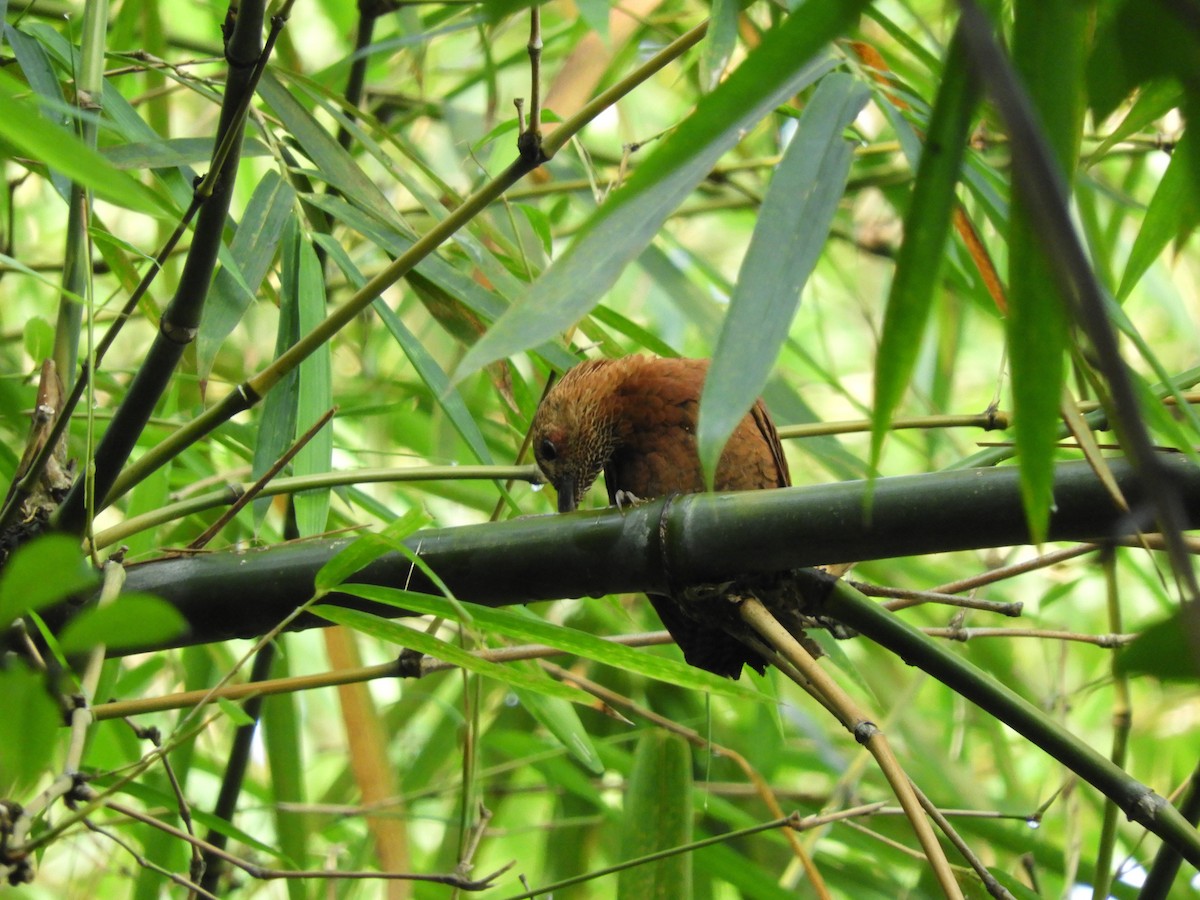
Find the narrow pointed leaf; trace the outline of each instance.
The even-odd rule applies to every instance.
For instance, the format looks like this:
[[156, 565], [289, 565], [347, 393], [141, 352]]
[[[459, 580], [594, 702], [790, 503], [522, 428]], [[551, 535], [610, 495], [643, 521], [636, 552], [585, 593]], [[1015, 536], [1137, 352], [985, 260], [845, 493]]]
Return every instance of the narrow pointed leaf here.
[[725, 442], [761, 392], [790, 327], [803, 289], [823, 249], [845, 186], [854, 153], [842, 132], [853, 122], [869, 97], [868, 89], [847, 73], [836, 72], [824, 77], [805, 109], [794, 134], [774, 175], [760, 211], [703, 390], [697, 433], [700, 457], [710, 483]]
[[[1019, 192], [1015, 193], [1010, 222], [1008, 349], [1011, 369], [1016, 443], [1020, 460], [1023, 494], [1031, 532], [1038, 543], [1045, 535], [1051, 507], [1055, 449], [1060, 421], [1059, 404], [1064, 377], [1064, 353], [1068, 340], [1068, 309], [1058, 289], [1044, 250], [1044, 240], [1031, 217], [1030, 198]], [[1069, 184], [1077, 163], [1084, 111], [1083, 73], [1087, 52], [1088, 9], [1072, 0], [1025, 0], [1016, 4], [1012, 60], [1038, 113], [1045, 138]], [[1049, 196], [1052, 186], [1030, 188]]]
[[462, 612], [469, 614], [473, 624], [486, 633], [495, 633], [523, 643], [541, 643], [559, 650], [692, 690], [708, 691], [744, 700], [763, 696], [741, 684], [682, 663], [609, 641], [576, 629], [549, 623], [533, 615], [516, 610], [493, 608], [472, 603], [450, 604], [438, 597], [380, 586], [363, 584], [347, 584], [339, 589], [345, 593], [423, 614], [461, 619]]
[[920, 157], [913, 194], [905, 218], [904, 237], [888, 299], [875, 367], [875, 394], [872, 424], [871, 470], [877, 469], [884, 439], [891, 417], [911, 378], [939, 279], [956, 198], [955, 193], [978, 94], [960, 35], [956, 34], [948, 48], [942, 83], [930, 117], [929, 130]]
[[240, 284], [229, 267], [222, 267], [214, 279], [209, 299], [205, 306], [197, 339], [197, 367], [202, 377], [208, 375], [220, 346], [237, 325], [252, 304], [277, 250], [284, 226], [292, 212], [296, 193], [276, 172], [269, 172], [256, 187], [229, 248], [229, 253], [241, 276]]
[[[331, 348], [325, 344], [306, 358], [299, 366], [299, 384], [296, 427], [297, 437], [309, 430], [333, 405]], [[301, 335], [309, 333], [324, 319], [326, 312], [326, 296], [321, 266], [314, 249], [307, 237], [297, 234], [295, 281], [291, 288], [296, 291]], [[321, 474], [331, 471], [333, 448], [333, 423], [329, 422], [300, 449], [294, 460], [294, 473], [298, 476]], [[330, 488], [300, 492], [294, 499], [298, 530], [304, 538], [325, 531], [330, 504]]]
[[[523, 707], [557, 739], [571, 756], [592, 773], [602, 775], [604, 771], [604, 766], [594, 745], [581, 721], [574, 705], [563, 699], [512, 686]], [[508, 668], [530, 668], [532, 664], [526, 663], [510, 664]]]
[[709, 172], [722, 155], [771, 110], [823, 74], [829, 64], [821, 54], [822, 48], [855, 21], [866, 0], [811, 0], [795, 10], [784, 24], [768, 33], [758, 48], [716, 89], [701, 100], [691, 114], [596, 215], [577, 242], [536, 281], [531, 291], [515, 303], [466, 355], [451, 380], [455, 382], [492, 361], [529, 349], [558, 335], [585, 316], [614, 283], [627, 264], [644, 249], [667, 217]]
[[1192, 160], [1195, 150], [1189, 133], [1185, 133], [1178, 143], [1151, 201], [1134, 242], [1116, 294], [1118, 300], [1125, 300], [1138, 282], [1171, 241], [1200, 224], [1200, 188], [1192, 178], [1197, 166]]
[[19, 98], [25, 87], [9, 74], [0, 69], [0, 102], [5, 112], [0, 118], [0, 138], [7, 142], [24, 156], [44, 162], [49, 168], [94, 191], [96, 195], [116, 205], [147, 214], [158, 214], [167, 210], [167, 206], [152, 192], [129, 174], [116, 168], [99, 153], [62, 128], [41, 116], [31, 104]]
[[409, 627], [393, 620], [383, 619], [358, 610], [328, 606], [317, 606], [312, 610], [314, 614], [390, 643], [451, 663], [469, 671], [495, 679], [501, 682], [578, 703], [590, 704], [592, 698], [584, 692], [546, 677], [489, 661], [420, 630]]

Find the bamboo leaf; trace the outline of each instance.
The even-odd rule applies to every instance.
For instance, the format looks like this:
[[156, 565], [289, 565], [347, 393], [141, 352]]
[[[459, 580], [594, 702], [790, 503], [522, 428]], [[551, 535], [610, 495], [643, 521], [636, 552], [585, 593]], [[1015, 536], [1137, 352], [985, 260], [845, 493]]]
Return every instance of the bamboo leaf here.
[[1200, 222], [1200, 187], [1195, 183], [1194, 176], [1199, 164], [1193, 161], [1195, 143], [1188, 132], [1180, 139], [1147, 209], [1129, 255], [1116, 295], [1118, 300], [1125, 300], [1141, 278], [1172, 240], [1194, 229]]
[[0, 670], [0, 718], [11, 738], [0, 742], [0, 784], [5, 792], [31, 788], [39, 778], [44, 777], [48, 760], [52, 758], [62, 720], [61, 710], [46, 687], [46, 675], [29, 670], [25, 665], [17, 663]]
[[[1044, 240], [1031, 217], [1029, 197], [1019, 191], [1014, 197], [1010, 226], [1008, 349], [1011, 369], [1016, 444], [1020, 460], [1023, 494], [1031, 532], [1038, 543], [1044, 538], [1053, 500], [1052, 487], [1059, 418], [1059, 406], [1064, 378], [1064, 353], [1068, 340], [1066, 299], [1060, 295], [1043, 247]], [[1044, 135], [1063, 174], [1073, 173], [1078, 157], [1084, 111], [1083, 73], [1088, 51], [1086, 9], [1072, 0], [1023, 0], [1016, 5], [1012, 58], [1039, 116]], [[1052, 189], [1032, 187], [1048, 195]]]
[[905, 217], [904, 234], [889, 294], [876, 361], [870, 469], [877, 471], [884, 439], [893, 413], [912, 376], [941, 273], [962, 164], [978, 92], [961, 36], [957, 32], [947, 50], [943, 79], [930, 118], [928, 135], [920, 156], [912, 197]]
[[[604, 766], [592, 741], [581, 721], [574, 705], [560, 698], [512, 686], [523, 707], [554, 736], [573, 758], [594, 774], [601, 775], [604, 771]], [[530, 663], [509, 664], [509, 668], [526, 668], [532, 676], [537, 674]]]
[[697, 435], [699, 455], [710, 484], [724, 445], [762, 390], [786, 337], [803, 289], [823, 249], [845, 185], [853, 155], [843, 134], [868, 100], [869, 91], [848, 74], [835, 72], [822, 79], [807, 106], [769, 186], [734, 290], [701, 397]]
[[[89, 566], [80, 550], [79, 542], [66, 535], [48, 534], [30, 542], [14, 551], [0, 572], [0, 628], [5, 628], [18, 618], [28, 613], [37, 611], [94, 586], [98, 579], [96, 572]], [[48, 572], [56, 573], [53, 579], [45, 577]]]
[[[277, 385], [265, 398], [255, 442], [251, 474], [256, 480], [266, 473], [291, 445], [296, 431], [299, 372], [294, 369], [285, 374]], [[299, 339], [300, 329], [297, 291], [291, 288], [281, 291], [274, 358], [278, 358]], [[288, 224], [288, 232], [283, 241], [283, 269], [294, 266], [297, 223], [293, 217]], [[254, 518], [256, 529], [261, 526], [271, 503], [269, 497], [261, 497], [254, 500]]]
[[[456, 605], [468, 613], [473, 624], [485, 632], [500, 634], [516, 641], [545, 644], [556, 649], [689, 689], [712, 692], [745, 699], [762, 697], [758, 693], [731, 681], [685, 664], [614, 643], [575, 629], [550, 624], [531, 614], [461, 602]], [[441, 598], [374, 585], [348, 584], [339, 589], [345, 593], [419, 613], [461, 619], [458, 609]]]
[[429, 523], [429, 516], [418, 508], [413, 508], [398, 519], [388, 524], [381, 534], [370, 532], [356, 538], [335, 554], [317, 573], [314, 579], [314, 588], [320, 594], [324, 594], [340, 585], [351, 576], [384, 554], [393, 550], [393, 541], [402, 541]]
[[708, 30], [702, 43], [699, 63], [702, 89], [709, 91], [715, 88], [724, 73], [736, 44], [739, 7], [737, 0], [713, 0]]
[[1149, 675], [1164, 681], [1200, 682], [1200, 611], [1194, 602], [1180, 607], [1170, 616], [1147, 626], [1130, 646], [1119, 651], [1116, 670], [1121, 673]]
[[397, 217], [394, 209], [375, 183], [369, 179], [350, 155], [279, 82], [268, 69], [259, 83], [258, 92], [282, 120], [317, 169], [312, 174], [333, 186], [352, 202], [384, 221], [396, 221]]
[[217, 273], [202, 315], [200, 331], [197, 337], [197, 366], [202, 378], [208, 375], [220, 346], [241, 320], [254, 300], [273, 260], [286, 223], [293, 212], [295, 191], [272, 170], [257, 185], [228, 249], [233, 265], [241, 276], [236, 278], [230, 266], [223, 266]]
[[[270, 786], [278, 851], [296, 868], [307, 868], [309, 836], [313, 830], [306, 813], [287, 810], [283, 804], [304, 805], [306, 798], [305, 763], [297, 698], [290, 693], [264, 698], [261, 715], [261, 726], [267, 761], [271, 771]], [[277, 677], [288, 677], [290, 667], [287, 653], [276, 657], [272, 674]], [[288, 894], [295, 900], [306, 896], [291, 890]], [[301, 888], [302, 883], [289, 881]]]
[[[296, 228], [294, 232], [295, 267], [291, 279], [287, 278], [288, 266], [284, 270], [284, 290], [295, 291], [301, 335], [309, 333], [325, 318], [326, 298], [322, 270], [311, 242]], [[330, 346], [325, 344], [307, 357], [299, 366], [296, 428], [298, 437], [322, 417], [333, 405]], [[333, 423], [329, 422], [300, 449], [294, 460], [293, 471], [298, 476], [321, 474], [331, 471], [333, 450]], [[302, 538], [325, 531], [330, 504], [330, 488], [299, 492], [294, 498], [297, 526]]]
[[[661, 731], [652, 731], [644, 733], [639, 740], [625, 800], [622, 849], [625, 859], [633, 859], [689, 843], [692, 839], [692, 765], [690, 749], [681, 737]], [[620, 871], [617, 895], [622, 900], [689, 897], [692, 892], [692, 863], [690, 854], [680, 854]]]
[[716, 89], [699, 101], [695, 110], [634, 173], [626, 186], [595, 214], [581, 237], [557, 260], [466, 355], [452, 377], [452, 384], [492, 361], [529, 349], [562, 333], [589, 312], [625, 268], [648, 244], [665, 219], [711, 170], [714, 163], [773, 108], [815, 80], [829, 68], [820, 50], [857, 19], [865, 0], [811, 0], [796, 9], [782, 26], [768, 33], [758, 48]]
[[314, 614], [395, 645], [404, 647], [488, 677], [517, 688], [522, 688], [577, 703], [590, 704], [590, 696], [579, 690], [546, 677], [489, 661], [423, 631], [417, 630], [392, 620], [384, 619], [358, 610], [318, 605], [312, 610]]
[[[450, 388], [447, 376], [435, 360], [397, 314], [379, 297], [371, 305], [402, 349], [420, 378], [425, 383], [436, 403], [440, 406], [479, 462], [490, 465], [493, 461], [484, 438], [460, 393]], [[328, 236], [317, 234], [316, 239], [357, 288], [366, 283], [366, 279], [341, 246]]]
[[59, 637], [62, 652], [69, 655], [86, 652], [97, 646], [119, 643], [123, 647], [150, 647], [164, 643], [184, 633], [188, 626], [179, 611], [154, 595], [134, 592], [123, 594], [110, 604], [86, 609], [70, 621]]
[[0, 118], [0, 137], [23, 156], [39, 160], [51, 169], [95, 192], [97, 196], [121, 207], [151, 215], [159, 215], [170, 212], [169, 206], [154, 193], [128, 174], [116, 168], [99, 153], [68, 132], [48, 121], [32, 108], [31, 104], [20, 99], [24, 86], [4, 70], [0, 70], [0, 102], [6, 111]]

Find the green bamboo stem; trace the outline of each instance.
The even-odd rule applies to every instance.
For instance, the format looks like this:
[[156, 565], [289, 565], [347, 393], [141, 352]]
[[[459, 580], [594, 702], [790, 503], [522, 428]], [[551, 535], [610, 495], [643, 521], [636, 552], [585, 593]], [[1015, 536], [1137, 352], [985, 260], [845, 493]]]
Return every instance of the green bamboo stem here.
[[[91, 273], [88, 231], [90, 219], [90, 201], [87, 191], [77, 183], [72, 183], [68, 198], [68, 222], [62, 282], [63, 294], [60, 300], [53, 352], [58, 373], [68, 388], [76, 366], [83, 306], [73, 298], [88, 296], [87, 285]], [[103, 86], [103, 69], [108, 18], [108, 0], [95, 0], [85, 5], [81, 33], [80, 66], [75, 85], [77, 106], [93, 113], [99, 113]], [[78, 126], [80, 142], [94, 149], [97, 145], [98, 121], [93, 115], [81, 118]]]
[[[1200, 602], [1200, 585], [1180, 536], [1184, 515], [1151, 441], [1128, 367], [1123, 358], [1106, 304], [1111, 301], [1098, 281], [1070, 215], [1068, 185], [1033, 104], [1009, 60], [994, 37], [992, 23], [974, 0], [960, 0], [962, 29], [975, 66], [1010, 133], [1013, 151], [1013, 188], [1032, 231], [1038, 235], [1039, 260], [1044, 261], [1068, 309], [1091, 343], [1093, 365], [1108, 384], [1115, 427], [1132, 464], [1137, 467], [1145, 495], [1150, 499], [1160, 529], [1168, 541], [1168, 555], [1188, 601]], [[1071, 14], [1084, 17], [1082, 10]]]
[[1037, 707], [968, 662], [928, 638], [904, 620], [881, 608], [844, 582], [831, 582], [828, 596], [820, 605], [820, 610], [901, 657], [907, 663], [920, 668], [1032, 742], [1104, 794], [1130, 818], [1167, 842], [1195, 866], [1200, 867], [1200, 833], [1174, 806], [1064, 728]]
[[[811, 565], [1023, 544], [1029, 540], [1015, 467], [877, 479], [870, 521], [864, 517], [865, 481], [732, 494], [697, 494], [646, 503], [621, 511], [610, 509], [525, 517], [501, 522], [421, 531], [409, 543], [461, 599], [491, 606], [635, 591], [670, 592], [673, 583], [720, 583], [744, 574], [777, 572]], [[184, 644], [261, 635], [311, 594], [315, 572], [351, 538], [290, 544], [241, 554], [228, 552], [162, 560], [131, 567], [128, 588], [157, 594], [176, 607], [192, 627]], [[1133, 527], [1131, 519], [1117, 509], [1087, 463], [1063, 463], [1056, 470], [1052, 540], [1116, 539]], [[411, 590], [440, 593], [403, 555], [384, 556], [354, 578], [360, 582], [411, 586]], [[1165, 463], [1193, 526], [1200, 527], [1200, 468], [1176, 458]], [[1137, 481], [1127, 462], [1111, 460], [1118, 483], [1128, 494]], [[335, 593], [328, 601], [362, 608], [362, 601]], [[61, 622], [62, 612], [45, 611], [52, 627]], [[249, 606], [240, 599], [252, 593], [257, 601]], [[309, 617], [300, 627], [323, 624]], [[403, 615], [373, 607], [377, 614]]]
[[[1113, 699], [1112, 718], [1113, 730], [1111, 760], [1116, 766], [1124, 768], [1132, 722], [1131, 698], [1128, 675], [1119, 668], [1117, 656], [1111, 662], [1113, 685]], [[1113, 879], [1112, 865], [1117, 839], [1118, 807], [1111, 799], [1105, 804], [1099, 843], [1097, 848], [1093, 881], [1093, 900], [1106, 900]], [[1109, 626], [1114, 633], [1120, 633], [1123, 629], [1115, 554], [1109, 551], [1103, 558], [1106, 586]]]
[[[310, 490], [374, 483], [464, 480], [526, 481], [537, 483], [541, 481], [539, 470], [533, 464], [521, 466], [436, 466], [405, 468], [377, 468], [333, 471], [306, 476], [277, 478], [264, 487], [256, 496], [263, 497], [292, 494]], [[207, 510], [236, 503], [251, 486], [252, 482], [230, 484], [224, 488], [189, 497], [126, 520], [95, 535], [92, 544], [99, 550], [121, 542], [138, 533]]]
[[627, 93], [696, 44], [705, 34], [706, 23], [687, 32], [632, 73], [602, 93], [557, 127], [542, 141], [542, 160], [519, 156], [493, 180], [479, 189], [329, 315], [324, 321], [265, 368], [214, 405], [143, 455], [117, 478], [105, 500], [105, 504], [122, 495], [162, 465], [236, 415], [252, 407], [310, 354], [358, 316], [377, 298], [542, 162], [549, 159], [590, 121]]
[[[245, 110], [262, 55], [262, 30], [266, 3], [256, 0], [241, 6], [225, 51], [231, 66], [217, 134], [217, 146], [228, 146], [228, 153], [213, 184], [212, 193], [200, 209], [192, 242], [176, 293], [164, 313], [155, 340], [93, 456], [94, 474], [92, 481], [96, 498], [101, 500], [107, 495], [168, 384], [187, 346], [194, 340], [220, 248], [238, 166], [244, 118], [238, 112]], [[88, 522], [88, 477], [78, 479], [57, 513], [56, 527], [72, 533], [83, 534]]]
[[[1181, 855], [1173, 845], [1165, 843], [1159, 848], [1139, 896], [1139, 900], [1166, 900], [1169, 896], [1181, 863]], [[1195, 825], [1200, 821], [1200, 767], [1193, 770], [1179, 803], [1180, 810], [1187, 821]]]

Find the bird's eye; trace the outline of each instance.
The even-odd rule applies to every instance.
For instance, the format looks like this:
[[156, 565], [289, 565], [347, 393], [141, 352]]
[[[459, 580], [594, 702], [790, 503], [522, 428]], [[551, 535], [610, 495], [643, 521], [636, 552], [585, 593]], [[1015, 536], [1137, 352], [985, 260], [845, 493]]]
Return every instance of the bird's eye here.
[[548, 438], [544, 438], [541, 442], [539, 448], [542, 459], [546, 461], [553, 461], [557, 459], [558, 453], [557, 449], [553, 441]]

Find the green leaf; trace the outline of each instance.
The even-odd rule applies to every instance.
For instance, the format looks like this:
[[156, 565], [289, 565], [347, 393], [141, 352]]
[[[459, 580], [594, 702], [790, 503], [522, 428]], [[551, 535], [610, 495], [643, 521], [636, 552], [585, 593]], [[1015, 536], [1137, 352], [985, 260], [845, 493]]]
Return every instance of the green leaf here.
[[[1019, 456], [1023, 499], [1033, 541], [1039, 543], [1044, 539], [1051, 509], [1054, 459], [1060, 420], [1059, 410], [1064, 380], [1064, 352], [1069, 341], [1067, 299], [1061, 296], [1044, 250], [1044, 239], [1033, 220], [1028, 197], [1018, 193], [1014, 198], [1010, 221], [1008, 348], [1011, 371], [1016, 445]], [[1012, 58], [1035, 106], [1046, 139], [1068, 184], [1077, 162], [1084, 113], [1083, 72], [1086, 55], [1089, 18], [1087, 8], [1071, 0], [1020, 0], [1016, 6]], [[1049, 194], [1052, 187], [1030, 189]]]
[[[36, 611], [94, 588], [100, 579], [81, 551], [78, 539], [59, 534], [48, 534], [32, 541], [16, 550], [0, 573], [0, 629], [7, 628], [10, 623], [27, 613]], [[47, 573], [53, 573], [54, 577], [47, 577]]]
[[[286, 810], [284, 804], [304, 805], [306, 798], [307, 779], [298, 698], [293, 694], [285, 693], [264, 697], [261, 713], [261, 728], [270, 774], [270, 798], [274, 808], [274, 822], [279, 851], [298, 868], [307, 868], [309, 839], [315, 830], [305, 813]], [[274, 661], [272, 677], [287, 677], [290, 673], [289, 655], [281, 652]], [[290, 897], [306, 897], [305, 891], [289, 892]]]
[[[237, 827], [223, 818], [216, 816], [198, 806], [189, 812], [197, 823], [242, 844], [268, 859], [288, 862], [287, 858], [273, 843]], [[97, 774], [91, 783], [104, 788], [113, 787], [116, 794], [135, 798], [149, 808], [164, 809], [176, 808], [179, 800], [175, 793], [165, 790], [158, 790], [141, 781], [122, 779], [115, 775]]]
[[70, 655], [82, 653], [101, 645], [119, 646], [124, 649], [135, 649], [160, 645], [186, 632], [188, 625], [178, 610], [158, 597], [147, 594], [132, 592], [120, 596], [109, 605], [88, 607], [69, 622], [60, 634], [59, 641], [63, 653]]
[[[322, 322], [326, 313], [326, 297], [321, 266], [311, 242], [296, 228], [294, 232], [293, 268], [285, 264], [283, 271], [283, 291], [295, 293], [301, 334], [308, 334]], [[333, 406], [330, 346], [327, 342], [303, 360], [299, 367], [296, 428], [297, 440]], [[298, 477], [326, 473], [332, 469], [333, 424], [330, 420], [299, 450], [293, 462], [293, 472]], [[323, 488], [297, 493], [294, 497], [297, 527], [302, 538], [325, 531], [330, 505], [331, 489]]]
[[1119, 652], [1116, 665], [1117, 671], [1126, 674], [1146, 674], [1165, 681], [1200, 681], [1200, 604], [1190, 602], [1184, 604], [1172, 615], [1145, 628], [1133, 643]]
[[[372, 302], [372, 308], [385, 324], [430, 392], [435, 401], [445, 412], [452, 425], [464, 440], [479, 462], [491, 465], [493, 460], [473, 415], [458, 391], [450, 389], [447, 376], [426, 348], [381, 297]], [[357, 289], [368, 281], [342, 247], [329, 235], [317, 235], [316, 239]]]
[[229, 247], [230, 255], [241, 277], [237, 279], [230, 268], [222, 267], [215, 277], [202, 316], [200, 331], [197, 338], [197, 367], [202, 377], [208, 376], [220, 346], [242, 319], [254, 300], [275, 256], [285, 224], [293, 213], [296, 192], [273, 171], [268, 173], [256, 187]]
[[1129, 255], [1116, 295], [1118, 300], [1125, 300], [1141, 278], [1173, 239], [1195, 228], [1200, 222], [1200, 193], [1194, 179], [1197, 163], [1193, 161], [1195, 141], [1187, 131], [1179, 141], [1147, 209]]
[[4, 108], [4, 115], [0, 117], [0, 137], [25, 156], [37, 160], [94, 192], [99, 197], [121, 207], [151, 215], [160, 215], [170, 209], [159, 197], [130, 175], [117, 169], [100, 154], [69, 132], [49, 121], [33, 109], [31, 104], [19, 98], [27, 89], [7, 72], [0, 68], [0, 103]]
[[1108, 4], [1109, 10], [1116, 9], [1099, 30], [1086, 70], [1089, 101], [1098, 121], [1106, 119], [1134, 89], [1145, 82], [1166, 77], [1178, 78], [1186, 88], [1193, 84], [1200, 44], [1194, 25], [1194, 8], [1189, 4], [1178, 5], [1164, 0], [1120, 0]]
[[655, 235], [666, 218], [708, 174], [721, 156], [775, 107], [817, 79], [830, 66], [821, 49], [856, 20], [867, 0], [810, 0], [794, 11], [784, 24], [768, 33], [762, 42], [718, 88], [700, 100], [695, 110], [634, 173], [627, 184], [594, 216], [576, 242], [536, 280], [530, 292], [518, 300], [467, 353], [451, 380], [456, 382], [490, 362], [526, 350], [560, 334], [584, 317]]
[[0, 670], [0, 717], [9, 738], [0, 742], [0, 789], [6, 797], [18, 795], [21, 788], [29, 788], [52, 768], [56, 735], [62, 723], [62, 712], [49, 693], [43, 675], [31, 671], [21, 663]]
[[54, 328], [43, 318], [34, 315], [26, 321], [23, 333], [24, 348], [32, 360], [42, 360], [50, 357], [53, 351], [54, 335]]
[[319, 605], [312, 609], [313, 613], [337, 624], [349, 627], [383, 641], [439, 659], [472, 672], [489, 677], [516, 688], [522, 688], [577, 703], [591, 704], [591, 697], [584, 692], [546, 677], [489, 661], [445, 641], [397, 622], [357, 610], [339, 607]]
[[222, 697], [218, 697], [214, 700], [218, 706], [225, 715], [235, 727], [241, 727], [255, 724], [256, 720], [250, 717], [246, 712], [241, 705], [231, 700]]
[[697, 434], [700, 458], [710, 485], [724, 445], [762, 390], [790, 328], [803, 289], [823, 249], [849, 173], [853, 152], [843, 133], [867, 102], [869, 91], [848, 74], [836, 72], [823, 78], [803, 113], [764, 198], [701, 396]]
[[1088, 159], [1090, 165], [1104, 157], [1115, 145], [1135, 135], [1179, 106], [1183, 97], [1182, 88], [1174, 80], [1162, 80], [1149, 83], [1140, 90], [1132, 106], [1121, 121], [1105, 139], [1093, 150]]
[[576, 5], [584, 22], [603, 39], [607, 40], [609, 36], [609, 0], [577, 0]]
[[708, 29], [702, 44], [699, 65], [702, 90], [711, 91], [719, 83], [736, 45], [739, 10], [739, 0], [713, 0]]
[[[299, 375], [295, 368], [285, 374], [277, 385], [266, 395], [259, 424], [252, 463], [252, 477], [257, 479], [264, 475], [280, 458], [291, 444], [295, 434]], [[296, 290], [281, 291], [274, 358], [278, 358], [299, 339], [300, 333]], [[254, 500], [254, 517], [256, 529], [261, 526], [272, 502], [269, 497], [259, 497]], [[285, 239], [283, 257], [289, 266], [294, 264], [294, 237], [290, 235]], [[299, 226], [294, 218], [288, 222], [288, 228], [295, 232]]]
[[919, 159], [913, 194], [905, 217], [904, 234], [887, 303], [875, 368], [875, 393], [872, 417], [871, 471], [877, 471], [883, 443], [894, 411], [910, 381], [938, 285], [956, 199], [955, 194], [978, 94], [961, 34], [956, 33], [948, 47], [941, 86], [931, 114], [927, 137]]
[[[581, 721], [574, 705], [562, 699], [513, 686], [513, 690], [524, 708], [556, 738], [572, 757], [594, 774], [601, 775], [605, 768], [598, 753]], [[531, 663], [508, 663], [509, 668], [519, 667], [528, 669], [531, 675], [537, 674]]]
[[[622, 833], [622, 856], [630, 860], [689, 843], [692, 839], [692, 764], [690, 748], [681, 737], [658, 730], [645, 732], [639, 740], [625, 798]], [[623, 870], [619, 873], [617, 895], [621, 900], [690, 897], [692, 893], [692, 855], [684, 853]]]
[[402, 541], [426, 525], [431, 519], [421, 508], [413, 508], [398, 519], [388, 524], [382, 533], [367, 533], [352, 540], [323, 565], [315, 576], [314, 585], [319, 594], [325, 594], [342, 584], [345, 580], [381, 556], [393, 550], [392, 541]]
[[353, 203], [384, 221], [398, 222], [398, 217], [393, 207], [377, 186], [362, 170], [354, 159], [278, 81], [269, 69], [259, 83], [258, 92], [280, 118], [289, 132], [298, 142], [315, 167], [313, 174], [333, 186]]
[[485, 633], [496, 633], [524, 643], [540, 643], [562, 651], [692, 690], [711, 692], [741, 699], [764, 699], [761, 694], [736, 682], [679, 662], [615, 643], [572, 628], [548, 623], [527, 610], [513, 609], [495, 609], [472, 603], [451, 604], [441, 598], [388, 587], [362, 584], [345, 584], [339, 589], [348, 594], [383, 603], [413, 612], [462, 620], [458, 607], [469, 614], [471, 623]]
[[[213, 138], [182, 138], [124, 143], [104, 148], [99, 152], [118, 169], [144, 169], [177, 168], [199, 163], [207, 165], [211, 161], [213, 150]], [[242, 158], [269, 156], [270, 152], [263, 142], [248, 138], [244, 142], [240, 154]]]

